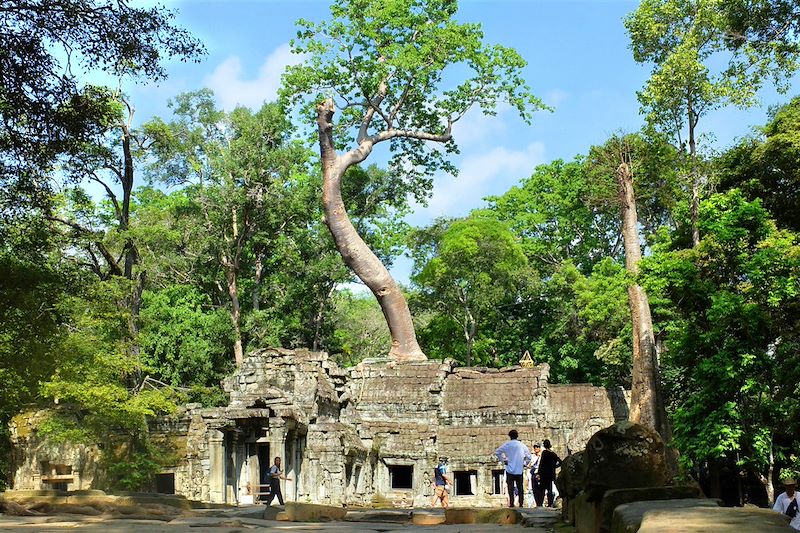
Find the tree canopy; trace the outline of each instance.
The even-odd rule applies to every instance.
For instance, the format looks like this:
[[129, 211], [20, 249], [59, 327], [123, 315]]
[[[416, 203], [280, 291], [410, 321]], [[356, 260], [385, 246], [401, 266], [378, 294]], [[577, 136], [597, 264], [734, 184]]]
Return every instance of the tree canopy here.
[[103, 70], [114, 76], [138, 76], [156, 80], [166, 77], [164, 58], [179, 57], [185, 60], [194, 60], [204, 53], [203, 45], [186, 30], [174, 25], [172, 12], [160, 6], [143, 8], [132, 7], [122, 0], [25, 0], [1, 3], [0, 12], [0, 100], [0, 215], [6, 215], [30, 201], [38, 204], [47, 203], [46, 180], [42, 179], [52, 168], [55, 158], [80, 151], [81, 144], [109, 120], [109, 111], [104, 98], [81, 81], [81, 74], [93, 69]]

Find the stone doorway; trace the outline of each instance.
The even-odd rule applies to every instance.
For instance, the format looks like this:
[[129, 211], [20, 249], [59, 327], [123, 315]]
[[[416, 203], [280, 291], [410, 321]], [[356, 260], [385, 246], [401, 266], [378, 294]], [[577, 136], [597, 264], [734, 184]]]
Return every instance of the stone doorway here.
[[270, 447], [269, 443], [256, 443], [256, 449], [257, 461], [254, 461], [253, 475], [258, 481], [258, 489], [256, 492], [256, 501], [264, 501], [269, 493], [270, 479], [269, 471], [273, 461], [270, 454]]

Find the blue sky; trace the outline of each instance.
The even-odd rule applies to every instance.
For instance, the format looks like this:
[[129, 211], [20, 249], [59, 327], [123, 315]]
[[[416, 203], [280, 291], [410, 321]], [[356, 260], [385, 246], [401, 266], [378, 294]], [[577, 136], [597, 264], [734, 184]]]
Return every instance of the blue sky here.
[[[643, 124], [635, 94], [647, 80], [650, 68], [633, 62], [621, 19], [635, 8], [638, 2], [621, 0], [461, 0], [458, 18], [465, 21], [482, 23], [487, 41], [513, 47], [529, 62], [524, 74], [535, 93], [556, 110], [537, 114], [529, 126], [504, 109], [495, 117], [483, 117], [477, 109], [459, 122], [453, 132], [462, 152], [454, 161], [461, 171], [457, 179], [447, 175], [437, 176], [428, 207], [418, 206], [408, 221], [421, 226], [442, 215], [460, 216], [483, 204], [482, 197], [501, 193], [531, 174], [535, 165], [559, 158], [569, 159], [588, 150], [592, 144], [601, 143], [616, 130], [635, 131]], [[168, 63], [169, 79], [159, 84], [126, 87], [137, 109], [137, 123], [157, 115], [168, 116], [166, 101], [181, 92], [207, 87], [214, 90], [221, 105], [228, 110], [238, 104], [255, 107], [275, 97], [283, 67], [298, 59], [289, 52], [288, 42], [295, 34], [294, 22], [299, 18], [317, 21], [328, 15], [328, 0], [192, 0], [166, 2], [167, 6], [178, 11], [176, 20], [204, 42], [209, 53], [201, 63]], [[769, 88], [762, 91], [762, 106], [744, 111], [728, 107], [704, 118], [698, 126], [702, 133], [711, 133], [716, 148], [723, 148], [750, 131], [750, 127], [764, 123], [768, 106], [787, 101], [795, 92], [780, 96]], [[392, 270], [398, 280], [406, 284], [410, 268], [409, 261], [401, 258]]]

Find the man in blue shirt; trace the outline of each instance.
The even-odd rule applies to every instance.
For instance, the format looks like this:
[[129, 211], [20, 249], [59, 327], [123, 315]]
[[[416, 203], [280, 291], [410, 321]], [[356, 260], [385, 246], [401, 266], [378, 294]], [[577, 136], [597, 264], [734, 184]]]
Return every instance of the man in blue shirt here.
[[449, 481], [448, 477], [445, 475], [446, 471], [446, 458], [441, 458], [439, 464], [434, 470], [434, 495], [433, 497], [432, 506], [435, 506], [437, 502], [441, 502], [441, 506], [446, 509], [449, 504], [449, 493], [448, 489]]
[[514, 507], [515, 491], [515, 486], [519, 499], [519, 507], [524, 507], [524, 494], [523, 475], [524, 469], [531, 460], [531, 454], [527, 446], [518, 440], [518, 430], [512, 429], [508, 434], [510, 440], [495, 450], [495, 455], [497, 459], [505, 464], [507, 486], [509, 497], [509, 507]]

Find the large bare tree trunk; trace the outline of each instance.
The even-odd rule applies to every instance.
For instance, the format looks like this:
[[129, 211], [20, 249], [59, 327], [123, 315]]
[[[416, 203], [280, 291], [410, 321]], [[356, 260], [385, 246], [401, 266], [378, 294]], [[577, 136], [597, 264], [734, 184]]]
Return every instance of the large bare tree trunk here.
[[[645, 291], [638, 283], [628, 287], [629, 303], [633, 328], [633, 361], [630, 420], [652, 428], [660, 434], [665, 443], [671, 442], [671, 433], [666, 415], [664, 403], [649, 301]], [[617, 170], [622, 219], [622, 229], [625, 251], [626, 267], [632, 274], [638, 274], [638, 264], [641, 259], [641, 249], [637, 227], [638, 221], [633, 184], [633, 178], [629, 165], [623, 161]]]
[[333, 237], [336, 246], [345, 262], [373, 293], [377, 299], [388, 325], [392, 341], [389, 356], [399, 362], [419, 361], [427, 359], [418, 344], [408, 304], [398, 285], [383, 264], [360, 237], [348, 216], [341, 194], [341, 180], [348, 167], [364, 160], [371, 151], [372, 145], [363, 145], [342, 157], [337, 156], [333, 139], [332, 122], [334, 111], [333, 103], [329, 100], [318, 106], [318, 121], [323, 180], [322, 197], [325, 221]]

